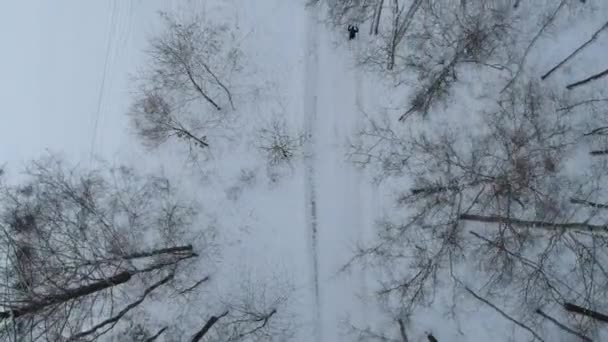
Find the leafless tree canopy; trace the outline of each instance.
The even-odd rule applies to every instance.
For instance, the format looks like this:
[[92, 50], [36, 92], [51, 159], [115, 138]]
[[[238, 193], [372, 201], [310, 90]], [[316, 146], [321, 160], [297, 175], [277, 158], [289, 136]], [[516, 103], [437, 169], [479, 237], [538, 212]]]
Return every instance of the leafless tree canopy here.
[[236, 46], [234, 33], [228, 27], [197, 19], [179, 21], [168, 14], [162, 14], [166, 27], [161, 34], [151, 39], [147, 53], [150, 65], [137, 76], [138, 93], [131, 108], [130, 114], [135, 131], [147, 146], [154, 148], [164, 143], [171, 138], [177, 138], [187, 143], [190, 148], [209, 148], [208, 137], [226, 121], [230, 111], [235, 109], [235, 99], [233, 98], [231, 81], [240, 70], [241, 53]]
[[292, 131], [284, 118], [275, 116], [266, 124], [257, 131], [256, 142], [257, 148], [266, 160], [267, 170], [270, 176], [273, 177], [278, 168], [287, 166], [292, 167], [294, 161], [303, 156], [302, 148], [306, 138], [303, 133]]
[[[189, 305], [198, 305], [197, 316], [187, 320], [164, 317], [171, 324], [164, 327], [146, 325], [141, 318], [148, 310], [178, 300], [188, 301], [199, 297], [188, 297], [211, 280], [211, 274], [194, 274], [196, 260], [215, 250], [210, 243], [208, 228], [199, 226], [195, 204], [180, 200], [167, 178], [155, 176], [142, 176], [125, 167], [103, 169], [87, 172], [69, 166], [56, 157], [47, 157], [30, 164], [26, 171], [27, 181], [16, 185], [3, 184], [0, 194], [0, 243], [3, 259], [0, 269], [0, 339], [8, 341], [90, 341], [117, 338], [133, 341], [152, 341], [161, 336], [166, 341], [197, 341], [208, 335], [221, 336], [216, 341], [239, 341], [274, 336], [277, 331], [286, 332], [289, 325], [281, 321], [287, 296], [264, 290], [263, 286], [249, 287], [247, 292], [224, 294], [227, 298], [220, 306], [194, 301]], [[216, 333], [229, 328], [231, 338]], [[197, 323], [202, 327], [197, 332], [188, 330]]]
[[[561, 15], [576, 13], [584, 21], [583, 1], [543, 3], [535, 9], [522, 2], [452, 2], [424, 1], [415, 9], [417, 1], [409, 1], [409, 8], [401, 18], [410, 17], [406, 34], [400, 37], [397, 21], [380, 23], [379, 36], [386, 34], [389, 39], [373, 38], [371, 43], [386, 47], [380, 59], [375, 51], [362, 62], [382, 67], [387, 58], [399, 82], [415, 85], [415, 90], [398, 118], [370, 119], [368, 127], [355, 137], [350, 153], [353, 162], [373, 169], [380, 184], [411, 184], [396, 195], [397, 210], [377, 225], [377, 241], [361, 248], [352, 261], [366, 260], [385, 270], [378, 294], [388, 311], [393, 333], [386, 334], [371, 330], [362, 331], [378, 340], [399, 340], [399, 320], [410, 318], [420, 306], [432, 305], [439, 291], [447, 288], [491, 309], [535, 339], [542, 340], [541, 326], [589, 341], [607, 332], [600, 324], [608, 309], [607, 295], [608, 275], [604, 266], [608, 260], [605, 187], [606, 177], [605, 102], [604, 71], [600, 67], [597, 73], [570, 84], [547, 80], [566, 63], [576, 63], [570, 58], [592, 44], [605, 25], [589, 37], [581, 37], [581, 46], [544, 74], [529, 74], [527, 58], [537, 42]], [[484, 93], [483, 105], [465, 106], [450, 95], [462, 76], [475, 80], [492, 79], [506, 86]], [[374, 24], [374, 5], [381, 2], [337, 1], [334, 15], [362, 11], [369, 14], [359, 16], [365, 22]], [[543, 19], [535, 27], [524, 21], [522, 7]], [[454, 107], [472, 111], [466, 115], [458, 112], [459, 121], [441, 114], [455, 112]], [[394, 10], [400, 1], [385, 1], [384, 12]], [[462, 274], [477, 274], [479, 282], [466, 281]], [[407, 48], [395, 49], [390, 37], [393, 42], [407, 42]], [[453, 314], [460, 300], [454, 299], [454, 307], [445, 309]], [[425, 120], [413, 117], [413, 113], [423, 114]]]
[[[588, 170], [572, 170], [567, 167], [581, 147], [586, 145], [581, 128], [570, 120], [571, 112], [557, 111], [560, 105], [556, 96], [548, 93], [538, 83], [532, 82], [519, 87], [513, 86], [504, 94], [494, 110], [484, 112], [481, 121], [468, 130], [458, 127], [406, 133], [402, 130], [376, 122], [360, 135], [358, 143], [353, 146], [352, 159], [379, 170], [382, 181], [406, 176], [413, 180], [411, 188], [403, 191], [397, 200], [399, 207], [408, 217], [403, 220], [388, 219], [378, 226], [378, 242], [361, 250], [355, 259], [368, 257], [391, 270], [379, 293], [401, 313], [412, 314], [417, 306], [433, 304], [435, 292], [441, 284], [452, 282], [455, 289], [463, 287], [456, 269], [482, 273], [487, 293], [510, 293], [506, 302], [511, 307], [517, 307], [517, 322], [526, 321], [526, 325], [536, 326], [542, 322], [535, 309], [547, 308], [565, 317], [562, 303], [573, 302], [605, 312], [608, 304], [605, 300], [608, 278], [603, 266], [608, 260], [605, 199], [603, 187], [607, 176], [604, 161], [599, 161]], [[595, 326], [593, 321], [586, 320], [575, 330], [584, 335]]]
[[197, 256], [192, 245], [183, 243], [183, 235], [191, 226], [197, 211], [190, 205], [175, 199], [174, 192], [167, 179], [159, 177], [140, 177], [127, 167], [86, 173], [71, 169], [58, 159], [50, 157], [32, 163], [26, 170], [27, 181], [21, 185], [3, 186], [0, 196], [1, 228], [0, 246], [4, 260], [0, 268], [2, 289], [0, 297], [3, 339], [21, 341], [94, 339], [107, 333], [151, 294], [175, 283], [175, 274], [187, 265], [187, 260]]

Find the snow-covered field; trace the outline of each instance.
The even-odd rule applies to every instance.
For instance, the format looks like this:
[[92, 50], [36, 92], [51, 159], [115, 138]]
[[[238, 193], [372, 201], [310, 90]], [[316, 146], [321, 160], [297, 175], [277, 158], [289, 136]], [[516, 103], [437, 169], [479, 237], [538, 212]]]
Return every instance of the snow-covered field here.
[[[392, 176], [378, 183], [376, 169], [356, 167], [351, 145], [359, 132], [369, 126], [369, 120], [388, 116], [398, 132], [428, 129], [429, 122], [473, 133], [482, 120], [466, 113], [473, 107], [481, 108], [489, 103], [488, 95], [505, 83], [504, 70], [480, 81], [479, 72], [462, 73], [447, 105], [432, 107], [436, 112], [453, 116], [397, 122], [415, 88], [412, 74], [402, 83], [358, 64], [375, 40], [363, 25], [358, 39], [348, 42], [346, 31], [328, 24], [325, 6], [308, 7], [300, 0], [120, 0], [86, 1], [59, 1], [15, 1], [0, 13], [0, 38], [7, 47], [0, 56], [1, 96], [4, 116], [0, 131], [0, 155], [10, 177], [17, 177], [23, 163], [44, 154], [47, 148], [86, 168], [98, 167], [101, 159], [159, 173], [168, 177], [187, 197], [200, 203], [205, 219], [200, 223], [216, 228], [218, 252], [208, 264], [217, 272], [204, 292], [219, 296], [213, 305], [221, 305], [221, 297], [244, 290], [240, 285], [249, 281], [267, 289], [269, 296], [286, 295], [284, 320], [294, 329], [293, 340], [321, 342], [371, 340], [371, 335], [360, 335], [354, 330], [369, 328], [399, 341], [399, 327], [382, 309], [374, 293], [388, 272], [375, 264], [355, 263], [352, 268], [342, 269], [355, 254], [358, 245], [373, 242], [378, 222], [399, 210], [395, 198], [415, 180]], [[146, 66], [148, 40], [162, 30], [161, 11], [176, 14], [178, 18], [197, 16], [205, 22], [226, 24], [235, 30], [234, 42], [242, 51], [243, 70], [233, 81], [235, 101], [234, 126], [210, 138], [219, 141], [212, 151], [192, 158], [187, 147], [175, 142], [150, 151], [142, 146], [127, 116], [134, 94], [133, 78]], [[425, 341], [430, 332], [440, 341], [532, 341], [530, 334], [462, 291], [452, 291], [450, 278], [441, 282], [431, 307], [416, 309], [407, 326], [409, 341]], [[586, 21], [575, 20], [576, 12], [552, 25], [526, 57], [525, 74], [556, 64], [606, 21], [608, 6], [599, 0], [587, 2], [596, 9], [584, 12]], [[289, 164], [270, 168], [257, 146], [259, 129], [278, 117], [294, 135], [301, 135], [298, 153]], [[608, 68], [608, 32], [604, 33], [575, 63], [554, 75], [549, 84], [564, 84]], [[195, 307], [170, 307], [155, 319], [170, 323], [172, 314], [181, 317], [201, 315], [200, 322], [216, 312]], [[482, 286], [475, 264], [456, 269], [455, 273], [471, 275], [472, 279], [464, 279], [469, 287]], [[546, 341], [576, 341], [545, 326]], [[597, 85], [589, 96], [606, 95]], [[459, 302], [458, 310], [449, 307]]]

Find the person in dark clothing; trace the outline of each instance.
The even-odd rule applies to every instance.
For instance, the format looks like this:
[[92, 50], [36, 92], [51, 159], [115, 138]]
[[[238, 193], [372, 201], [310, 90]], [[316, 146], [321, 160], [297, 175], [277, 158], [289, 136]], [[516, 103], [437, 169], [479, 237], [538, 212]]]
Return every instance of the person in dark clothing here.
[[352, 40], [356, 38], [356, 34], [357, 34], [359, 30], [357, 25], [349, 25], [348, 28], [349, 36], [349, 40]]

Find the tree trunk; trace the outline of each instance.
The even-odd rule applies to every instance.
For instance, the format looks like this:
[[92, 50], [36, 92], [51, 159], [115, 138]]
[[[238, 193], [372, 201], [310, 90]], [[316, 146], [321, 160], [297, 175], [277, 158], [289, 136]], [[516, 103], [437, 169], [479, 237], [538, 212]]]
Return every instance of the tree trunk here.
[[124, 271], [106, 279], [87, 285], [78, 288], [66, 290], [62, 293], [51, 295], [38, 302], [34, 302], [21, 308], [0, 312], [0, 319], [4, 319], [10, 317], [17, 318], [22, 316], [40, 311], [51, 305], [57, 304], [82, 297], [128, 282], [132, 277], [134, 273], [131, 271]]
[[458, 219], [464, 220], [491, 223], [498, 223], [509, 224], [517, 226], [535, 228], [558, 229], [577, 229], [591, 231], [597, 231], [608, 232], [607, 227], [602, 225], [594, 225], [582, 222], [576, 222], [558, 223], [543, 221], [536, 221], [522, 220], [499, 216], [487, 216], [468, 214], [461, 214]]
[[563, 304], [564, 309], [567, 311], [583, 315], [597, 320], [606, 323], [608, 323], [608, 316], [604, 314], [570, 303], [567, 302]]

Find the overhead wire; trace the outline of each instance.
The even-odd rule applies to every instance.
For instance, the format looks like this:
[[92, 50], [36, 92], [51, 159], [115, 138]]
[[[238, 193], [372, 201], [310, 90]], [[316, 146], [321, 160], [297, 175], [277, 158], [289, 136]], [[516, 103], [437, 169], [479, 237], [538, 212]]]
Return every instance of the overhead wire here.
[[93, 162], [95, 155], [95, 146], [97, 138], [97, 132], [99, 124], [99, 119], [102, 112], [102, 105], [104, 100], [106, 79], [107, 77], [111, 51], [115, 33], [115, 24], [117, 13], [117, 1], [113, 0], [112, 5], [112, 9], [110, 14], [108, 32], [106, 36], [106, 43], [104, 63], [100, 85], [98, 93], [97, 106], [94, 113], [93, 124], [93, 128], [91, 138], [89, 161], [90, 166], [93, 166]]
[[[115, 68], [126, 48], [131, 35], [133, 23], [133, 1], [127, 1], [125, 7], [117, 6], [117, 16], [115, 26], [116, 38], [114, 39], [113, 52], [111, 48], [111, 57], [108, 66], [106, 77], [106, 88], [109, 90], [115, 89], [114, 85], [116, 73], [112, 72]], [[104, 146], [104, 119], [108, 114], [108, 107], [107, 96], [104, 96], [102, 103], [97, 131], [97, 144]], [[121, 108], [117, 108], [115, 109], [122, 110]], [[112, 102], [113, 106], [116, 102]], [[103, 95], [107, 94], [105, 91]]]

